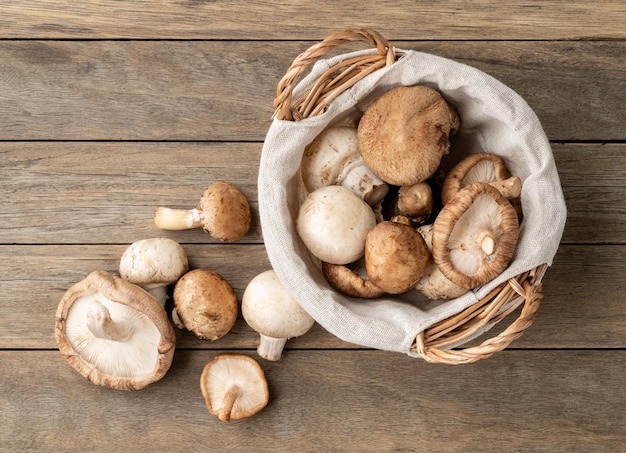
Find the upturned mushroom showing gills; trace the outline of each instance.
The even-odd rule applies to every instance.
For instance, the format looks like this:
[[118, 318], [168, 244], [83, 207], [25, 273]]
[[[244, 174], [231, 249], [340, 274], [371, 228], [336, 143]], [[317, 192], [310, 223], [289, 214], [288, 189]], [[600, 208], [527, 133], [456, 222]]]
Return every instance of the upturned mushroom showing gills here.
[[359, 150], [367, 166], [379, 177], [387, 183], [399, 186], [414, 184], [424, 181], [434, 174], [440, 164], [443, 155], [449, 152], [449, 138], [460, 128], [460, 121], [456, 112], [436, 90], [425, 86], [418, 85], [395, 87], [385, 92], [366, 109], [358, 125], [358, 144]]
[[211, 184], [205, 191], [196, 207], [190, 210], [174, 209], [159, 206], [155, 211], [154, 221], [157, 227], [166, 230], [183, 230], [201, 227], [207, 234], [223, 242], [236, 242], [245, 236], [249, 230], [251, 223], [251, 210], [245, 194], [234, 184], [223, 181], [218, 181]]
[[268, 270], [256, 276], [248, 283], [242, 298], [242, 314], [248, 325], [260, 335], [260, 341], [257, 350], [259, 356], [270, 361], [278, 361], [281, 357], [286, 341], [290, 338], [302, 336], [311, 329], [315, 320], [307, 313], [287, 291], [279, 280], [274, 270]]
[[266, 406], [269, 400], [269, 391], [264, 372], [258, 363], [250, 357], [240, 354], [221, 354], [212, 359], [204, 368], [200, 380], [200, 386], [208, 411], [224, 422], [243, 419], [254, 415]]
[[427, 265], [430, 258], [430, 253], [421, 235], [412, 227], [406, 224], [388, 221], [380, 223], [367, 234], [365, 246], [365, 266], [368, 278], [375, 286], [391, 294], [399, 294], [412, 289], [419, 280]]
[[301, 174], [306, 189], [310, 192], [325, 186], [339, 184], [353, 191], [372, 206], [380, 203], [388, 192], [388, 185], [375, 175], [365, 164], [357, 148], [357, 128], [342, 126], [327, 128], [311, 142], [305, 150], [302, 161]]
[[120, 260], [119, 267], [120, 276], [130, 282], [138, 285], [150, 292], [163, 306], [166, 302], [168, 297], [168, 286], [178, 280], [188, 269], [188, 258], [182, 246], [175, 241], [165, 238], [149, 238], [134, 242], [125, 250]]
[[300, 206], [296, 224], [297, 231], [301, 239], [310, 252], [322, 261], [334, 264], [345, 264], [353, 262], [362, 257], [364, 253], [365, 237], [370, 229], [376, 225], [376, 217], [372, 208], [353, 192], [343, 186], [331, 185], [319, 189], [309, 194]]
[[120, 278], [103, 271], [95, 271], [66, 291], [58, 306], [55, 323], [55, 336], [59, 350], [71, 366], [83, 376], [94, 384], [122, 390], [138, 390], [161, 379], [170, 368], [175, 348], [175, 335], [164, 308], [151, 295], [141, 288]]
[[487, 183], [474, 183], [463, 188], [445, 205], [435, 220], [432, 235], [432, 251], [435, 262], [443, 274], [450, 280], [460, 286], [471, 289], [483, 285], [497, 276], [506, 269], [514, 254], [519, 235], [519, 225], [516, 211], [509, 201], [496, 189]]
[[238, 312], [238, 304], [235, 292], [226, 279], [216, 272], [204, 269], [194, 269], [182, 276], [175, 285], [173, 293], [174, 307], [172, 314], [173, 319], [179, 328], [183, 327], [195, 334], [198, 338], [209, 340], [216, 340], [227, 334], [232, 328], [236, 321]]
[[457, 164], [449, 171], [444, 180], [441, 192], [442, 202], [445, 204], [462, 188], [470, 184], [479, 182], [488, 183], [496, 188], [508, 199], [514, 199], [520, 197], [522, 184], [520, 178], [515, 176], [511, 176], [502, 157], [495, 154], [481, 152], [472, 154], [466, 157]]

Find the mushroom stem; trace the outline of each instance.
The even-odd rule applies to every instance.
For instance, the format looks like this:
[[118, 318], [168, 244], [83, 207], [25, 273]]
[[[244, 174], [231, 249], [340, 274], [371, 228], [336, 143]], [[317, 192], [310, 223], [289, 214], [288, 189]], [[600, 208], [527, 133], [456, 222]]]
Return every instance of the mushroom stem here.
[[230, 421], [232, 411], [236, 400], [240, 397], [241, 393], [239, 386], [235, 385], [231, 385], [226, 392], [222, 401], [222, 404], [217, 414], [219, 419], [226, 422]]
[[488, 183], [492, 186], [498, 190], [505, 198], [509, 199], [513, 199], [518, 198], [521, 194], [522, 183], [520, 178], [516, 176], [513, 176], [506, 179], [499, 181], [495, 181]]
[[161, 229], [168, 230], [183, 230], [197, 228], [201, 226], [200, 210], [196, 209], [187, 210], [179, 209], [173, 209], [165, 207], [159, 207], [155, 209], [154, 221], [156, 226]]
[[286, 338], [275, 338], [260, 334], [260, 341], [259, 345], [257, 349], [258, 354], [263, 358], [269, 361], [276, 361], [280, 360], [285, 345], [287, 340]]
[[164, 307], [167, 301], [168, 297], [168, 285], [159, 283], [160, 284], [149, 284], [139, 285], [143, 288], [149, 293]]
[[90, 305], [86, 317], [86, 325], [94, 337], [104, 339], [121, 342], [125, 341], [133, 335], [133, 326], [121, 321], [116, 322], [111, 318], [110, 311], [100, 301], [94, 300]]
[[481, 249], [485, 254], [490, 256], [494, 253], [495, 249], [495, 240], [496, 238], [490, 233], [485, 233], [482, 238], [481, 243]]

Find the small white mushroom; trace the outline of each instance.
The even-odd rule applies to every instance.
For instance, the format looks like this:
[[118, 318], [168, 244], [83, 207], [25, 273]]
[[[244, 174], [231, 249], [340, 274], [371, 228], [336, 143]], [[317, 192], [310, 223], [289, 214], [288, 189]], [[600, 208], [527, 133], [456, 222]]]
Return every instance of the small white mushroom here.
[[280, 360], [286, 341], [290, 338], [302, 336], [313, 326], [314, 320], [287, 291], [279, 280], [274, 270], [268, 270], [256, 276], [249, 282], [243, 294], [241, 311], [245, 322], [260, 335], [260, 341], [257, 351], [259, 355], [266, 360], [275, 361]]
[[212, 359], [204, 368], [200, 380], [200, 386], [207, 408], [211, 414], [215, 415], [222, 421], [238, 420], [249, 417], [257, 413], [267, 405], [269, 398], [268, 384], [263, 371], [258, 363], [250, 357], [240, 354], [221, 354]]
[[306, 148], [303, 157], [301, 168], [301, 173], [305, 186], [310, 193], [324, 186], [338, 184], [350, 189], [372, 206], [376, 205], [382, 201], [388, 191], [388, 186], [367, 167], [358, 151], [357, 144], [357, 129], [350, 127], [332, 127], [325, 130], [314, 139]]
[[72, 367], [94, 384], [124, 390], [138, 390], [161, 379], [171, 366], [176, 338], [164, 308], [148, 293], [139, 287], [104, 271], [95, 271], [67, 290], [59, 304], [56, 315], [55, 335], [59, 350]]
[[163, 305], [167, 302], [168, 295], [168, 286], [178, 280], [188, 269], [188, 259], [182, 246], [175, 241], [165, 238], [149, 238], [134, 242], [124, 251], [119, 264], [119, 273], [122, 278], [145, 289]]
[[376, 225], [376, 217], [371, 207], [350, 190], [340, 186], [333, 185], [323, 187], [309, 194], [300, 207], [297, 219], [297, 231], [303, 242], [311, 253], [322, 261], [334, 264], [347, 264], [357, 260], [363, 256], [365, 248], [365, 238], [369, 230]]

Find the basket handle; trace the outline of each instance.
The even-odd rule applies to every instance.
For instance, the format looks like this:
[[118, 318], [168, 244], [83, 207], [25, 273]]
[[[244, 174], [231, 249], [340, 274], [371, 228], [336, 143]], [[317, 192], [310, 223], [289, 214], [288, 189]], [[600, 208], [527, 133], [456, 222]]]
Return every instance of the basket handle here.
[[[312, 46], [296, 57], [277, 86], [277, 95], [273, 104], [276, 109], [273, 118], [295, 121], [321, 113], [330, 101], [370, 73], [382, 67], [392, 65], [399, 55], [384, 37], [376, 31], [368, 28], [350, 29], [330, 35], [322, 41]], [[355, 41], [367, 41], [377, 52], [376, 56], [367, 55], [343, 61], [331, 68], [321, 77], [317, 81], [315, 85], [304, 98], [293, 101], [293, 90], [299, 78], [306, 69], [321, 57], [337, 47]]]

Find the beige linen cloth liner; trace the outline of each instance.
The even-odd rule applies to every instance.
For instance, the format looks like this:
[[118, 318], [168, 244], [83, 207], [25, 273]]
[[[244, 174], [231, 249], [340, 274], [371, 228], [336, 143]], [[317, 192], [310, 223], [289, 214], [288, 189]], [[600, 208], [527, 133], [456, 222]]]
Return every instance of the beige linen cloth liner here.
[[[271, 264], [287, 290], [318, 323], [340, 339], [363, 346], [417, 356], [410, 348], [417, 334], [430, 326], [459, 312], [473, 304], [502, 282], [544, 263], [551, 265], [562, 235], [566, 217], [566, 209], [559, 178], [548, 140], [535, 114], [519, 95], [492, 77], [474, 68], [440, 57], [419, 52], [401, 50], [405, 55], [393, 65], [374, 72], [334, 100], [324, 114], [296, 122], [274, 120], [267, 134], [262, 151], [258, 181], [259, 210], [264, 241]], [[438, 89], [457, 110], [463, 125], [454, 140], [451, 157], [479, 151], [494, 153], [503, 157], [510, 171], [523, 180], [522, 201], [524, 215], [519, 242], [513, 262], [498, 278], [482, 287], [452, 301], [429, 301], [414, 290], [402, 295], [374, 300], [355, 299], [341, 295], [330, 288], [317, 265], [299, 239], [295, 229], [300, 182], [299, 167], [304, 149], [323, 129], [369, 103], [383, 92], [394, 86], [424, 84]], [[322, 73], [341, 59], [374, 51], [367, 50], [318, 61], [294, 91], [294, 98], [308, 88]]]

